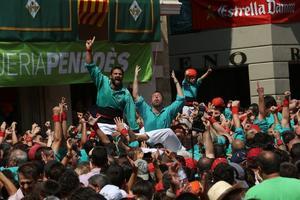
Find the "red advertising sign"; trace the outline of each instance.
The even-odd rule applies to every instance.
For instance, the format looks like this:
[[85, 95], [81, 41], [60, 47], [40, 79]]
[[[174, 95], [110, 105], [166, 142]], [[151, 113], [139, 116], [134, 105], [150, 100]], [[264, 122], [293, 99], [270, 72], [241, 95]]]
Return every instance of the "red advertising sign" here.
[[219, 28], [234, 27], [255, 25], [262, 24], [268, 24], [272, 23], [276, 24], [281, 23], [297, 22], [300, 21], [300, 0], [192, 0], [192, 9], [193, 25], [193, 29], [198, 30]]

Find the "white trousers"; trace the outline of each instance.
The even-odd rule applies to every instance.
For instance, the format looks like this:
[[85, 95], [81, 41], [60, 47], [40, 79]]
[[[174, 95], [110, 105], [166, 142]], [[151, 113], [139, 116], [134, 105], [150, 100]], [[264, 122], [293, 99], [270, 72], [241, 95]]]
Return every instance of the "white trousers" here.
[[158, 143], [162, 144], [165, 148], [169, 149], [174, 152], [176, 152], [182, 149], [183, 146], [182, 145], [180, 141], [176, 135], [173, 131], [173, 130], [169, 128], [164, 128], [166, 129], [159, 129], [150, 131], [145, 133], [149, 138], [147, 142], [152, 145], [158, 144]]

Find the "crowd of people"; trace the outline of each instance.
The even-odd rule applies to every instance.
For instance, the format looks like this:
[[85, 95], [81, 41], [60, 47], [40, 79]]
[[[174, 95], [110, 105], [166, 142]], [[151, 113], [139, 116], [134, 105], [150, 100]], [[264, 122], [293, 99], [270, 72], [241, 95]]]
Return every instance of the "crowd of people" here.
[[141, 200], [235, 200], [248, 199], [267, 200], [300, 199], [300, 120], [300, 100], [291, 99], [290, 91], [285, 92], [282, 99], [275, 100], [272, 96], [264, 95], [264, 88], [257, 83], [258, 104], [254, 103], [245, 108], [240, 106], [240, 102], [236, 100], [226, 102], [219, 96], [206, 103], [198, 102], [197, 93], [202, 81], [212, 72], [211, 68], [200, 78], [194, 68], [186, 69], [184, 81], [180, 84], [173, 71], [170, 77], [176, 87], [177, 95], [176, 100], [164, 108], [162, 92], [154, 91], [149, 105], [139, 93], [138, 76], [141, 68], [136, 65], [132, 94], [122, 85], [124, 70], [119, 67], [112, 68], [109, 78], [92, 62], [92, 49], [95, 38], [86, 41], [86, 66], [97, 88], [97, 110], [77, 111], [76, 120], [79, 124], [67, 125], [68, 101], [63, 97], [52, 110], [52, 120], [40, 125], [33, 123], [30, 131], [17, 132], [17, 123], [8, 124], [3, 121], [0, 128], [0, 192], [1, 199], [19, 200], [23, 199], [38, 200], [43, 199], [54, 200], [58, 199], [85, 200], [103, 199], [110, 200], [132, 199]]

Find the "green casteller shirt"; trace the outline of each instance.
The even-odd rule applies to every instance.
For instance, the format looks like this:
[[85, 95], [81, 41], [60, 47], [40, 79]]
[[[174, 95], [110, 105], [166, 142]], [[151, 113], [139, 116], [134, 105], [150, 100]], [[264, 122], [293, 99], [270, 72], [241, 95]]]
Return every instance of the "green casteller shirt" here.
[[140, 128], [139, 127], [136, 121], [136, 116], [135, 105], [132, 97], [130, 93], [126, 88], [122, 88], [119, 90], [113, 90], [111, 87], [111, 83], [109, 78], [101, 73], [101, 70], [93, 63], [89, 64], [86, 64], [86, 66], [91, 76], [91, 77], [97, 88], [97, 98], [96, 102], [97, 106], [102, 107], [110, 107], [116, 109], [122, 110], [126, 118], [129, 125], [132, 130], [136, 130]]
[[300, 180], [292, 178], [278, 177], [274, 178], [273, 178], [265, 180], [261, 183], [249, 189], [246, 194], [245, 199], [246, 200], [299, 200], [300, 198]]
[[202, 81], [200, 80], [202, 79], [196, 79], [198, 80], [194, 83], [192, 83], [188, 82], [185, 78], [182, 82], [182, 89], [185, 97], [194, 98], [196, 99], [197, 97], [199, 86], [200, 86]]
[[169, 128], [171, 124], [173, 119], [176, 117], [177, 113], [181, 111], [181, 110], [184, 105], [184, 100], [185, 98], [181, 96], [177, 96], [175, 101], [170, 105], [162, 109], [160, 113], [156, 114], [152, 111], [152, 107], [148, 105], [145, 101], [143, 97], [140, 96], [136, 102], [136, 107], [138, 111], [144, 122], [144, 127], [146, 132], [148, 131], [166, 128]]

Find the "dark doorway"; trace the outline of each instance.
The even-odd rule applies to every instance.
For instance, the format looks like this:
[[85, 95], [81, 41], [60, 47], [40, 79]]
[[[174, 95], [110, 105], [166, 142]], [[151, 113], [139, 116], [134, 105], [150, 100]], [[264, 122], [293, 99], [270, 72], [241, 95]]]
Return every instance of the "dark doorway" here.
[[293, 99], [300, 99], [300, 64], [289, 64], [289, 69], [290, 87], [291, 95]]
[[18, 106], [19, 95], [18, 94], [18, 88], [0, 88], [0, 122], [1, 124], [4, 120], [9, 125], [14, 121], [19, 122], [20, 118], [20, 112]]
[[[238, 67], [230, 67], [218, 69], [214, 68], [212, 73], [205, 79], [203, 81], [198, 91], [198, 96], [199, 102], [204, 102], [206, 103], [210, 101], [215, 97], [222, 97], [226, 103], [229, 100], [240, 100], [242, 108], [250, 105], [250, 90], [249, 81], [248, 66], [240, 66]], [[183, 79], [184, 71], [176, 73], [179, 80], [182, 81]], [[172, 86], [173, 97], [175, 98], [176, 90], [173, 83]], [[199, 77], [206, 72], [204, 71], [199, 71]]]
[[95, 105], [96, 100], [96, 96], [97, 90], [94, 83], [90, 83], [86, 84], [75, 84], [71, 85], [71, 89], [72, 109], [72, 116], [75, 123], [77, 122], [77, 116], [76, 112], [85, 112], [89, 110], [93, 105]]
[[242, 106], [244, 107], [250, 105], [250, 90], [249, 81], [248, 66], [244, 66], [242, 67], [234, 67], [230, 68], [218, 69], [214, 70], [212, 74], [203, 81], [200, 87], [198, 95], [200, 101], [208, 102], [214, 98], [219, 96], [223, 98], [226, 103], [229, 100], [240, 100]]

